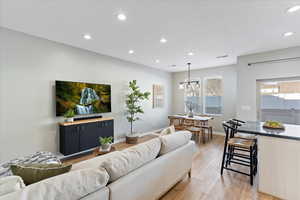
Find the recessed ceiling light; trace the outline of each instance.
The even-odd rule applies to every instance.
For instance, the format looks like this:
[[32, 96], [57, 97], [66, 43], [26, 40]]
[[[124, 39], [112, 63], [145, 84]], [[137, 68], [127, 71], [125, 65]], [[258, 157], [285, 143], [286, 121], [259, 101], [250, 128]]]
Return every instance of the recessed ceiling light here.
[[287, 12], [292, 13], [300, 10], [300, 5], [295, 5], [297, 6], [294, 6], [288, 9]]
[[193, 52], [189, 52], [188, 54], [189, 56], [193, 56], [195, 54]]
[[121, 13], [119, 14], [117, 15], [119, 16], [117, 16], [120, 21], [124, 21], [128, 18], [127, 17], [125, 14]]
[[160, 60], [156, 59], [155, 61], [156, 63], [160, 63]]
[[129, 50], [128, 52], [129, 54], [133, 54], [134, 52], [134, 50]]
[[84, 39], [88, 40], [92, 39], [91, 35], [89, 34], [84, 34], [83, 37]]
[[167, 39], [165, 38], [161, 38], [160, 41], [162, 43], [166, 43], [167, 41]]
[[292, 36], [294, 33], [292, 32], [286, 32], [285, 34], [284, 32], [284, 37]]
[[224, 55], [220, 56], [215, 57], [218, 59], [229, 57], [228, 56], [228, 55]]

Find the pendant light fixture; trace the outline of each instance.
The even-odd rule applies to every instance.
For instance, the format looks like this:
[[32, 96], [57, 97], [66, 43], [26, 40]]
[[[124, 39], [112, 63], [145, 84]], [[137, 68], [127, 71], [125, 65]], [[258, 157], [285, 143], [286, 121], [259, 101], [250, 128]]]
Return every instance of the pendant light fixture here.
[[188, 94], [194, 93], [195, 89], [201, 88], [200, 87], [200, 81], [197, 81], [191, 80], [190, 73], [190, 67], [191, 63], [187, 63], [188, 68], [187, 81], [181, 82], [179, 84], [179, 89], [183, 90], [184, 89], [187, 93]]

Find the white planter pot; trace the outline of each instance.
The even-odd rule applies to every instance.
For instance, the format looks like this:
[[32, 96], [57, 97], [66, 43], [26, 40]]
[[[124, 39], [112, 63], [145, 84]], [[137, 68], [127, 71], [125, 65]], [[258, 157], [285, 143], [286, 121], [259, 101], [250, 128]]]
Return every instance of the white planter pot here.
[[99, 151], [109, 151], [111, 147], [111, 144], [102, 144], [100, 147]]

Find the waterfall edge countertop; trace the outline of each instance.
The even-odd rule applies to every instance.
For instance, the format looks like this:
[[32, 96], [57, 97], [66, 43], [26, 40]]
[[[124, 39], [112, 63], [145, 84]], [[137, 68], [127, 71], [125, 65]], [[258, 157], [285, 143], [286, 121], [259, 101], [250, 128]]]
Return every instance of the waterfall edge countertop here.
[[247, 121], [247, 122], [238, 128], [238, 132], [244, 133], [253, 134], [264, 136], [281, 138], [285, 139], [300, 140], [300, 125], [284, 124], [285, 129], [276, 129], [264, 128], [263, 126], [263, 122]]

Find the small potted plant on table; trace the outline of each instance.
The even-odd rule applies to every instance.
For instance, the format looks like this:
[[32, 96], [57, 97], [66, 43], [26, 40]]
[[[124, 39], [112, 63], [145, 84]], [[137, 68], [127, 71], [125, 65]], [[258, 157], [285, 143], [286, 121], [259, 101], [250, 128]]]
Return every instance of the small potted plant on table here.
[[111, 146], [113, 139], [112, 137], [99, 137], [100, 149], [98, 150], [103, 151], [110, 151], [111, 147]]
[[126, 137], [126, 143], [131, 144], [136, 144], [138, 141], [139, 136], [137, 134], [133, 134], [133, 122], [139, 120], [138, 114], [140, 114], [144, 113], [144, 112], [140, 104], [142, 101], [147, 100], [149, 99], [150, 93], [151, 92], [141, 92], [139, 86], [137, 86], [137, 81], [135, 80], [129, 82], [129, 86], [130, 92], [127, 96], [126, 94], [126, 103], [127, 111], [126, 113], [128, 122], [130, 123], [130, 135], [129, 133]]
[[75, 111], [73, 109], [69, 109], [64, 115], [66, 123], [67, 122], [73, 122], [74, 121]]

